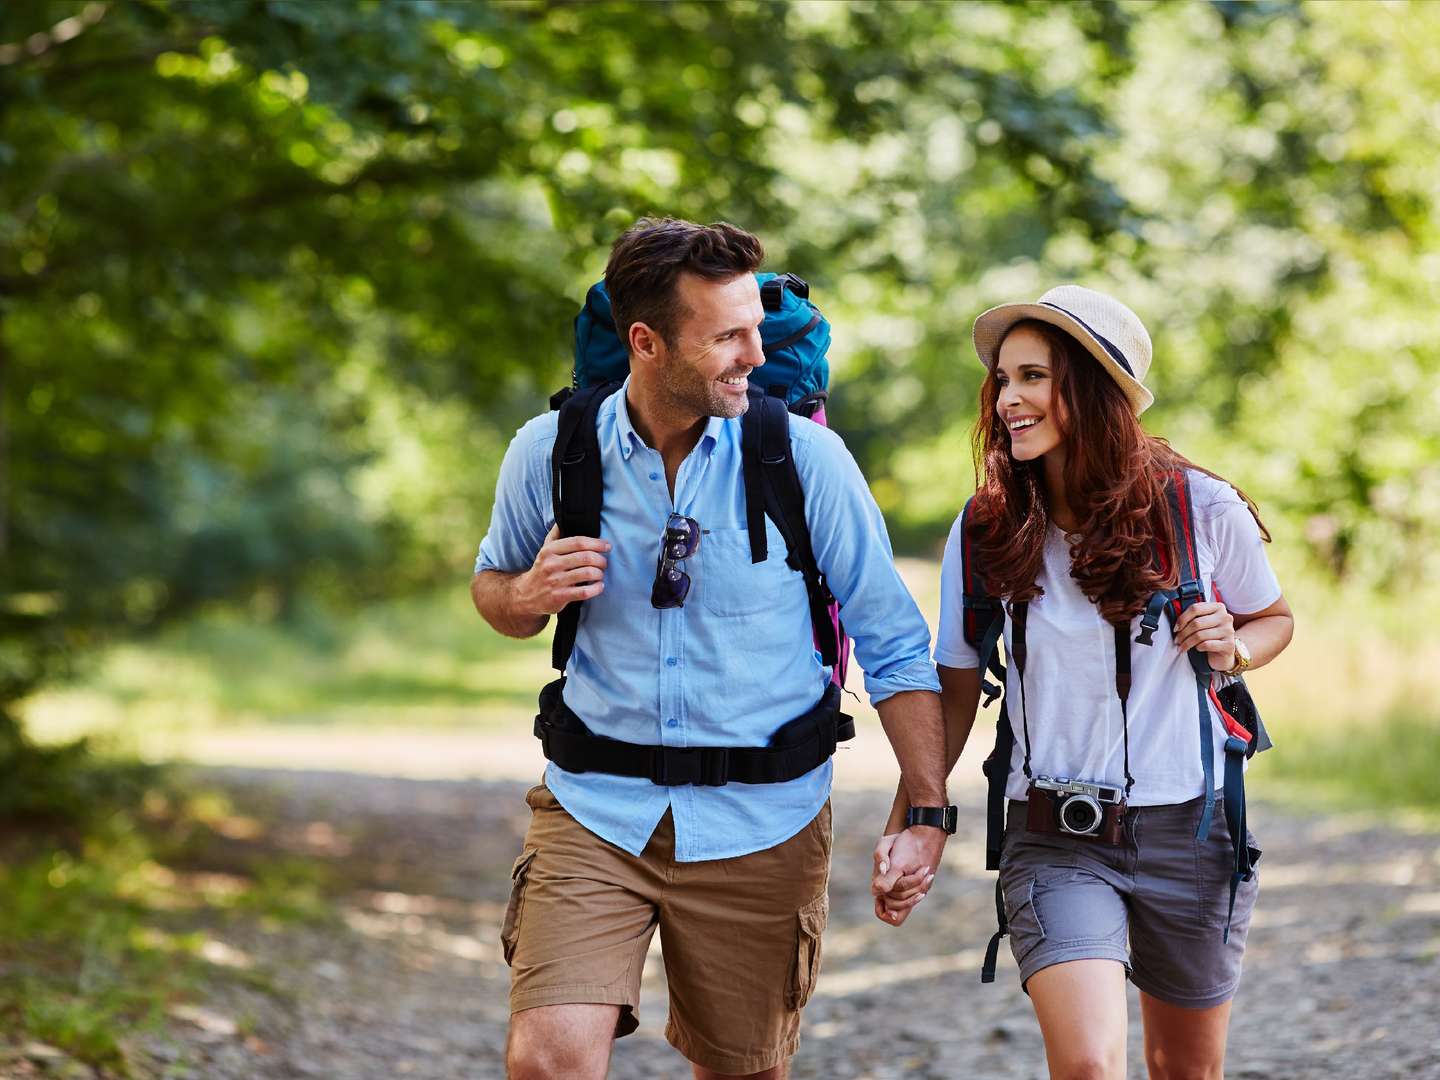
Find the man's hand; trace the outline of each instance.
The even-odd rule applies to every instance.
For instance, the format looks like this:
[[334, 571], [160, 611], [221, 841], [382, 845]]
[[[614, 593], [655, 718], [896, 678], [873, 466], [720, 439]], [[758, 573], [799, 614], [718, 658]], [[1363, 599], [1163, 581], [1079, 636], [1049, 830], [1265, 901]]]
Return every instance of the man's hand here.
[[910, 911], [927, 895], [936, 875], [947, 837], [943, 830], [927, 826], [914, 825], [899, 833], [882, 836], [874, 852], [874, 875], [872, 882], [877, 917], [889, 925], [898, 926], [904, 922]]
[[600, 594], [604, 589], [603, 575], [607, 562], [605, 554], [612, 547], [608, 541], [587, 537], [559, 537], [558, 526], [552, 526], [530, 569], [516, 578], [514, 596], [517, 607], [527, 615], [546, 616], [557, 613], [573, 601], [590, 599]]

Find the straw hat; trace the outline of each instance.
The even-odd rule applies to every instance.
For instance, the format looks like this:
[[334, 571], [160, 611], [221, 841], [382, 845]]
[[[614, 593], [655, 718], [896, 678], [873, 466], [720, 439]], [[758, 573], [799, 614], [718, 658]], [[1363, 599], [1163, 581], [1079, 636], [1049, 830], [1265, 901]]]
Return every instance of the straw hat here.
[[1151, 340], [1141, 320], [1127, 306], [1104, 294], [1076, 285], [1063, 285], [1048, 290], [1037, 302], [1005, 304], [989, 309], [977, 318], [972, 332], [976, 353], [988, 369], [994, 367], [1002, 338], [1017, 323], [1031, 318], [1063, 329], [1088, 350], [1121, 387], [1138, 416], [1155, 401], [1153, 395], [1143, 384], [1152, 360]]

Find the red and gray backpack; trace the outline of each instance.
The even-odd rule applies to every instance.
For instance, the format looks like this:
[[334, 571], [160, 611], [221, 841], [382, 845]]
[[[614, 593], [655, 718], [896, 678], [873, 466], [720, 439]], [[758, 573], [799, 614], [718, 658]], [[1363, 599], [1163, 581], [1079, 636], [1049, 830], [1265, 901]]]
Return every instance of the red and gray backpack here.
[[[816, 649], [833, 676], [823, 703], [839, 720], [801, 723], [816, 728], [821, 761], [833, 752], [835, 743], [853, 737], [853, 720], [838, 711], [851, 645], [840, 620], [839, 607], [816, 560], [804, 508], [804, 494], [790, 448], [789, 423], [792, 413], [826, 425], [830, 326], [809, 298], [809, 285], [795, 274], [756, 273], [765, 315], [760, 330], [766, 363], [752, 374], [749, 406], [741, 426], [742, 478], [752, 563], [769, 558], [765, 519], [768, 515], [786, 542], [786, 563], [804, 576]], [[596, 426], [600, 405], [620, 388], [629, 370], [628, 350], [617, 334], [604, 281], [592, 286], [575, 321], [575, 360], [572, 384], [551, 397], [551, 408], [558, 410], [557, 435], [551, 459], [553, 512], [561, 536], [599, 536], [604, 486]], [[818, 764], [807, 749], [777, 764], [776, 754], [721, 749], [644, 747], [629, 755], [657, 783], [774, 782], [793, 778]], [[563, 676], [544, 690], [536, 730], [552, 762], [565, 739], [559, 689], [575, 640], [584, 601], [574, 601], [558, 614], [552, 648], [552, 666]], [[597, 743], [580, 741], [587, 749], [573, 759], [582, 763], [596, 758]]]
[[[1223, 785], [1223, 807], [1235, 852], [1228, 895], [1231, 916], [1239, 883], [1249, 880], [1260, 852], [1247, 844], [1243, 762], [1272, 744], [1243, 678], [1230, 678], [1218, 689], [1207, 656], [1196, 648], [1187, 655], [1195, 678], [1205, 803], [1196, 836], [1203, 841], [1208, 837], [1216, 803], [1210, 704], [1225, 729]], [[1027, 654], [1026, 632], [1028, 601], [1005, 602], [987, 593], [982, 575], [971, 555], [971, 499], [962, 512], [963, 632], [966, 642], [978, 651], [985, 707], [1002, 695], [1007, 672], [997, 653], [1007, 615], [1012, 622], [1008, 657], [1022, 677]], [[1162, 572], [1176, 571], [1177, 588], [1155, 593], [1142, 613], [1136, 643], [1151, 646], [1163, 613], [1173, 627], [1183, 612], [1205, 598], [1198, 567], [1193, 509], [1188, 475], [1178, 468], [1167, 476], [1166, 494], [1175, 541], [1174, 552], [1157, 543], [1154, 558]], [[986, 868], [998, 872], [1004, 835], [1006, 792], [1015, 740], [1006, 700], [1001, 702], [993, 749], [982, 767], [988, 782]], [[1131, 681], [1129, 623], [1115, 623], [1116, 692], [1125, 716]], [[982, 967], [981, 982], [993, 982], [1000, 940], [1008, 931], [1002, 889], [997, 879], [995, 895], [998, 929], [989, 942]], [[1134, 779], [1129, 774], [1127, 714], [1125, 771], [1127, 792]], [[1228, 941], [1229, 914], [1222, 936]]]

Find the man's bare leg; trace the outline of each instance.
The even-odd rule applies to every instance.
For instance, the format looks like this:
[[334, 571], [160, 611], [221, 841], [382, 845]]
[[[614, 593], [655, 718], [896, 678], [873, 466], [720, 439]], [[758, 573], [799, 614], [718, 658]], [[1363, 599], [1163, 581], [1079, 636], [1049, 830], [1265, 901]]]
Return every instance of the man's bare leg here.
[[559, 1004], [529, 1009], [512, 1014], [506, 1052], [507, 1072], [511, 1080], [605, 1080], [620, 1006], [604, 1004]]

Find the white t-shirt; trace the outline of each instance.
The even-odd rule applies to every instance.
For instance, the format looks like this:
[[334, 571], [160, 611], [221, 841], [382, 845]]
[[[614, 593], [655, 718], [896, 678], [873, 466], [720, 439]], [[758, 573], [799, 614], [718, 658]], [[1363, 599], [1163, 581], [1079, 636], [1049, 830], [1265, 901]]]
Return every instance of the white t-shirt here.
[[[1061, 529], [1051, 525], [1038, 584], [1045, 592], [1028, 605], [1025, 692], [1034, 774], [1124, 785], [1122, 713], [1115, 687], [1115, 633], [1070, 575], [1069, 546]], [[1132, 685], [1128, 704], [1130, 765], [1135, 781], [1129, 801], [1134, 806], [1176, 804], [1204, 793], [1195, 676], [1187, 658], [1177, 647], [1164, 616], [1152, 647], [1135, 642], [1139, 618], [1131, 626]], [[1200, 572], [1207, 601], [1220, 597], [1233, 614], [1261, 611], [1280, 598], [1281, 588], [1267, 560], [1255, 519], [1233, 488], [1200, 472], [1189, 472]], [[963, 569], [960, 521], [957, 517], [946, 546], [941, 577], [941, 611], [935, 651], [936, 663], [954, 668], [976, 668], [980, 658], [963, 638]], [[1024, 742], [1018, 670], [1008, 663], [1006, 698], [1015, 741], [1006, 795], [1024, 800], [1028, 785], [1022, 769]], [[1210, 729], [1217, 787], [1223, 772], [1224, 729], [1211, 705]], [[1008, 657], [1013, 623], [1007, 616], [1004, 637]], [[975, 737], [985, 730], [977, 721]]]

